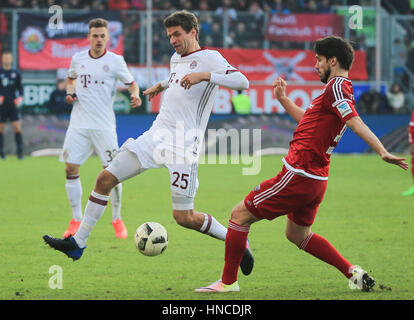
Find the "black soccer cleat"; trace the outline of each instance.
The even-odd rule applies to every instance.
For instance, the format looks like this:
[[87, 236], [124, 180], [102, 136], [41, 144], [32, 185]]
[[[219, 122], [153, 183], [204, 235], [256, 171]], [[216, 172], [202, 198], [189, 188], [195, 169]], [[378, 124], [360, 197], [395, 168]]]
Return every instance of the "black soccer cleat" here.
[[249, 242], [247, 242], [247, 246], [244, 253], [242, 260], [240, 264], [240, 268], [242, 272], [244, 275], [248, 275], [252, 272], [254, 264], [254, 258], [250, 249]]
[[365, 273], [362, 277], [362, 287], [361, 291], [368, 292], [373, 291], [373, 287], [375, 286], [376, 282], [373, 277], [372, 277], [367, 273]]
[[60, 251], [68, 256], [68, 257], [73, 259], [74, 261], [80, 259], [83, 253], [83, 250], [87, 247], [83, 248], [80, 248], [77, 244], [75, 240], [72, 236], [67, 237], [69, 238], [59, 239], [48, 235], [44, 235], [43, 238], [46, 244], [47, 244], [52, 248], [56, 250]]

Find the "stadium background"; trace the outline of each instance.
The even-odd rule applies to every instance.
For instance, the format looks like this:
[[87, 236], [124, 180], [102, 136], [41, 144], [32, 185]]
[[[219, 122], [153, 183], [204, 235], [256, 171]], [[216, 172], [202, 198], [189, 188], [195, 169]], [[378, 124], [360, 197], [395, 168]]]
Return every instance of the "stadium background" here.
[[[135, 79], [142, 91], [149, 86], [167, 77], [169, 59], [173, 52], [162, 24], [163, 18], [174, 10], [183, 8], [196, 12], [201, 25], [200, 44], [212, 48], [217, 48], [229, 62], [245, 74], [251, 82], [248, 92], [252, 105], [250, 115], [234, 115], [230, 100], [236, 91], [220, 89], [208, 128], [260, 128], [262, 132], [262, 148], [286, 148], [295, 127], [278, 102], [273, 98], [270, 83], [278, 75], [285, 77], [289, 84], [288, 95], [299, 105], [306, 108], [323, 87], [313, 69], [314, 61], [312, 44], [316, 39], [329, 34], [338, 34], [352, 41], [356, 52], [356, 59], [350, 76], [353, 81], [358, 111], [366, 122], [392, 152], [408, 152], [407, 129], [413, 104], [412, 91], [414, 64], [413, 1], [339, 0], [294, 0], [290, 1], [272, 0], [264, 1], [200, 0], [148, 1], [144, 0], [44, 1], [2, 0], [0, 16], [0, 50], [11, 49], [14, 55], [14, 66], [22, 72], [24, 96], [22, 108], [24, 141], [26, 154], [45, 149], [57, 149], [61, 147], [68, 122], [70, 108], [58, 107], [50, 98], [58, 80], [65, 78], [71, 57], [75, 52], [87, 48], [87, 22], [94, 17], [104, 17], [110, 21], [111, 44], [110, 49], [124, 56]], [[129, 137], [137, 137], [150, 126], [159, 108], [160, 98], [150, 105], [145, 98], [142, 108], [131, 110], [128, 104], [128, 95], [121, 83], [115, 104], [119, 141], [120, 145]], [[365, 143], [348, 130], [334, 152], [370, 152]], [[404, 106], [396, 110], [392, 105], [391, 86], [398, 83], [404, 96]], [[15, 153], [12, 130], [9, 125], [5, 132], [5, 151], [9, 154]], [[49, 10], [55, 4], [62, 8], [63, 24], [56, 29], [50, 26], [60, 22], [52, 19], [58, 11]]]
[[[327, 300], [383, 300], [371, 308], [364, 308], [369, 315], [387, 305], [384, 300], [413, 300], [414, 261], [412, 257], [414, 216], [412, 197], [402, 197], [401, 192], [413, 183], [410, 172], [383, 163], [376, 154], [335, 155], [332, 163], [328, 189], [312, 231], [329, 239], [345, 257], [370, 271], [378, 283], [374, 292], [366, 293], [349, 290], [347, 281], [334, 268], [297, 249], [284, 238], [285, 218], [280, 218], [271, 223], [256, 223], [249, 234], [255, 258], [255, 271], [247, 278], [240, 276], [241, 292], [230, 296], [199, 296], [193, 292], [194, 288], [218, 279], [222, 270], [224, 243], [178, 226], [171, 215], [169, 177], [166, 169], [155, 170], [125, 182], [123, 193], [123, 215], [130, 234], [127, 240], [114, 238], [110, 205], [88, 241], [88, 252], [78, 263], [46, 247], [40, 237], [45, 234], [61, 236], [71, 214], [64, 187], [65, 179], [64, 166], [54, 157], [28, 157], [23, 162], [12, 156], [0, 162], [0, 209], [2, 221], [0, 225], [0, 300], [63, 299], [83, 300], [102, 299], [108, 300], [133, 299], [134, 313], [149, 309], [155, 319], [165, 305], [178, 304], [177, 300], [228, 299], [250, 303], [254, 300]], [[296, 125], [278, 106], [265, 79], [277, 72], [287, 73], [291, 95], [299, 97], [296, 102], [305, 106], [322, 86], [318, 78], [298, 79], [297, 75], [311, 77], [314, 61], [302, 56], [313, 46], [310, 39], [270, 40], [266, 32], [274, 12], [301, 14], [306, 16], [282, 16], [281, 23], [286, 33], [291, 22], [300, 21], [295, 33], [309, 34], [315, 14], [346, 14], [342, 19], [335, 15], [331, 21], [341, 22], [340, 33], [352, 40], [362, 59], [353, 80], [358, 111], [366, 122], [391, 150], [407, 153], [407, 128], [411, 109], [413, 58], [411, 9], [408, 1], [383, 1], [378, 11], [376, 1], [328, 1], [323, 10], [322, 1], [282, 1], [283, 9], [277, 9], [272, 2], [234, 1], [224, 10], [224, 1], [153, 1], [149, 20], [146, 1], [61, 2], [66, 29], [47, 31], [45, 22], [54, 15], [47, 10], [55, 1], [0, 1], [0, 48], [13, 50], [15, 65], [22, 72], [24, 85], [23, 125], [26, 154], [43, 149], [61, 148], [70, 115], [48, 102], [59, 78], [65, 77], [65, 68], [74, 51], [85, 45], [85, 26], [90, 16], [104, 16], [115, 22], [111, 28], [112, 37], [121, 41], [124, 55], [142, 90], [167, 74], [166, 60], [172, 53], [161, 21], [171, 10], [185, 8], [196, 11], [202, 22], [201, 44], [217, 48], [234, 64], [241, 60], [251, 83], [252, 114], [242, 116], [229, 113], [231, 91], [221, 90], [208, 128], [262, 128], [262, 147], [286, 148]], [[196, 208], [214, 214], [217, 220], [226, 225], [233, 206], [258, 183], [273, 176], [281, 166], [282, 155], [262, 157], [261, 172], [256, 175], [241, 175], [247, 164], [202, 165], [199, 171], [200, 188], [196, 198]], [[145, 221], [157, 221], [166, 227], [171, 237], [167, 251], [155, 260], [138, 254], [132, 239], [133, 230]], [[128, 136], [136, 137], [150, 126], [157, 113], [147, 104], [133, 112], [127, 108], [127, 95], [120, 93], [116, 104], [119, 140], [121, 144]], [[98, 157], [92, 157], [82, 166], [83, 204], [87, 201], [101, 167]], [[396, 80], [404, 90], [405, 110], [394, 112], [385, 103], [384, 95]], [[366, 144], [348, 129], [335, 152], [368, 152]], [[361, 5], [363, 14], [362, 29], [350, 28], [352, 5]], [[63, 291], [50, 285], [55, 275], [50, 272], [52, 266], [62, 266]], [[55, 55], [37, 56], [48, 40], [54, 40]], [[266, 51], [273, 57], [285, 58], [276, 70], [265, 57]], [[269, 314], [283, 306], [277, 301], [260, 307]], [[7, 128], [8, 154], [15, 153], [10, 124]], [[289, 68], [289, 62], [297, 62], [295, 58], [307, 63]], [[309, 312], [310, 303], [304, 308], [296, 308], [295, 312]], [[154, 303], [137, 303], [141, 299], [156, 299]], [[49, 64], [59, 62], [67, 64], [51, 69]], [[332, 26], [324, 24], [318, 28], [320, 33]], [[321, 306], [318, 302], [314, 313], [321, 314]], [[381, 15], [380, 30], [377, 26], [377, 13]], [[114, 3], [126, 7], [115, 11]], [[21, 63], [32, 64], [30, 68], [22, 68]], [[316, 22], [330, 21], [319, 16]], [[28, 49], [23, 52], [25, 35]], [[362, 308], [351, 310], [361, 315]], [[147, 64], [154, 64], [147, 73]], [[97, 13], [88, 9], [103, 9]], [[150, 20], [152, 29], [145, 27]], [[180, 305], [191, 305], [187, 300]]]

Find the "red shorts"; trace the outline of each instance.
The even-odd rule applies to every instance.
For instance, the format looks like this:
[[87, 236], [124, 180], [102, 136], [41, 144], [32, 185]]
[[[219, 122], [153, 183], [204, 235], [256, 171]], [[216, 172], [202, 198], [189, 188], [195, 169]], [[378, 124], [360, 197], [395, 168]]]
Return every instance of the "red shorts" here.
[[414, 143], [414, 126], [412, 125], [410, 125], [409, 128], [408, 137], [409, 135], [409, 143], [413, 145]]
[[314, 221], [319, 205], [322, 201], [327, 187], [327, 180], [318, 180], [298, 175], [288, 170], [284, 166], [282, 170], [277, 176], [263, 182], [259, 185], [245, 197], [244, 202], [247, 209], [255, 216], [260, 219], [272, 220], [280, 216], [287, 214], [289, 219], [301, 226], [311, 226]]

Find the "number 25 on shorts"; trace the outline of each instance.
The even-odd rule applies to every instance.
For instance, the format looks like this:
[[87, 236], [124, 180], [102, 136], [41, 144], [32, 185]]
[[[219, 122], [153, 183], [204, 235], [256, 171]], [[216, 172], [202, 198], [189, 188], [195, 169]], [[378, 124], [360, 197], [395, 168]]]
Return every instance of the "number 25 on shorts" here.
[[185, 190], [188, 186], [188, 179], [189, 175], [187, 174], [180, 174], [180, 173], [175, 171], [171, 174], [174, 176], [174, 180], [172, 183], [173, 186], [178, 187]]

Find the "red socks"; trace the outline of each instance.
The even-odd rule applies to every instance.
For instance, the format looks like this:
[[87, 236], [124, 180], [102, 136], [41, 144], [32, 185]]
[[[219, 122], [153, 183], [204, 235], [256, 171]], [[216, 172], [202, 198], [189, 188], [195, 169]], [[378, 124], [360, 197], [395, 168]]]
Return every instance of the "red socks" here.
[[351, 278], [350, 270], [352, 266], [327, 240], [320, 236], [316, 234], [310, 233], [308, 237], [300, 244], [299, 248], [305, 251], [319, 259], [335, 267], [344, 274], [347, 278]]
[[246, 247], [246, 243], [250, 227], [248, 226], [241, 226], [229, 220], [229, 222], [225, 242], [225, 263], [222, 278], [222, 282], [225, 284], [231, 284], [237, 281], [237, 277], [238, 269], [244, 254]]
[[[238, 270], [246, 248], [246, 243], [250, 227], [248, 226], [241, 226], [229, 220], [229, 221], [225, 243], [225, 261], [222, 279], [223, 284], [231, 284], [237, 281], [237, 276]], [[300, 244], [299, 248], [321, 260], [335, 267], [349, 279], [352, 275], [350, 272], [352, 265], [324, 238], [311, 232], [308, 237]]]
[[413, 181], [414, 183], [414, 155], [412, 155], [411, 158], [411, 169]]

